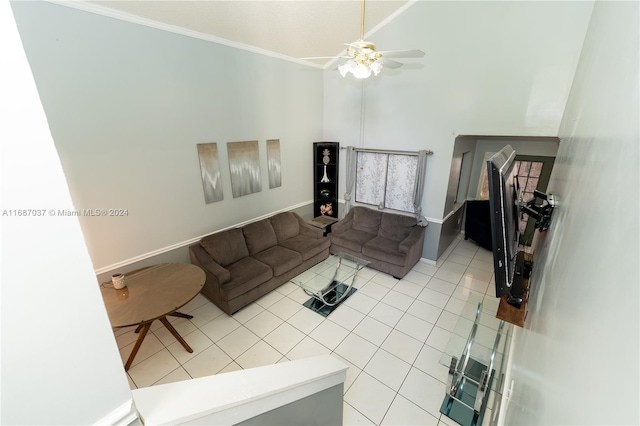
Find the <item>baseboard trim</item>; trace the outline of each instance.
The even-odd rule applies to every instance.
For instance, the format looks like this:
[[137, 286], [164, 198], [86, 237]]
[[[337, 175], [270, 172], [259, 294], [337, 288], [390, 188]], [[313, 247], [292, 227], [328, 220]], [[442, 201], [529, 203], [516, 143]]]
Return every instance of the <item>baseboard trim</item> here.
[[95, 274], [98, 275], [117, 269], [122, 268], [128, 265], [156, 256], [178, 249], [185, 247], [198, 242], [203, 238], [213, 233], [244, 226], [244, 225], [264, 219], [279, 213], [293, 210], [313, 203], [313, 201], [311, 200], [279, 210], [245, 221], [223, 228], [180, 242], [127, 259], [121, 261], [116, 263], [104, 266], [94, 270]]
[[446, 222], [449, 218], [455, 214], [464, 206], [464, 202], [462, 203], [457, 203], [454, 207], [454, 209], [447, 214], [442, 220], [441, 223], [442, 223]]
[[430, 259], [427, 259], [422, 257], [419, 259], [419, 263], [420, 262], [434, 266], [437, 266], [437, 262]]

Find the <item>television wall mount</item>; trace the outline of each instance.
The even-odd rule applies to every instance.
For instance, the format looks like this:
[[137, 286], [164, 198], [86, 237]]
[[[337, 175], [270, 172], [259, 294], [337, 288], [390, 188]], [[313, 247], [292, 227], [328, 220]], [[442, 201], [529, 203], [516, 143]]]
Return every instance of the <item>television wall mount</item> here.
[[[557, 204], [553, 195], [544, 193], [534, 190], [534, 198], [521, 205], [522, 212], [527, 214], [535, 220], [535, 227], [541, 231], [546, 231], [549, 227], [553, 210]], [[542, 199], [542, 202], [537, 202]]]

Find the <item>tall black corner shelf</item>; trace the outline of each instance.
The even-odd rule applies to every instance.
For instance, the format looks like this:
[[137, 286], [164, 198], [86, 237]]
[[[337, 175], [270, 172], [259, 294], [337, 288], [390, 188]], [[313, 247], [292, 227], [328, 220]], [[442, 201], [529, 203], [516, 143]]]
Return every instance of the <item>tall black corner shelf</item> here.
[[314, 156], [314, 217], [323, 216], [338, 217], [338, 186], [339, 142], [313, 142]]

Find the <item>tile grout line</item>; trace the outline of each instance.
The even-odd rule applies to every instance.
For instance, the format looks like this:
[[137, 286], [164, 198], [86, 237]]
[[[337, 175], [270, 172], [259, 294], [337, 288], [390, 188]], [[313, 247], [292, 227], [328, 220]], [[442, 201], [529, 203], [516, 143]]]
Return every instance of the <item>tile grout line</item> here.
[[[371, 282], [385, 288], [384, 294], [379, 298], [371, 296], [365, 293], [360, 293], [376, 301], [366, 313], [346, 304], [349, 308], [358, 313], [359, 318], [350, 329], [345, 329], [349, 332], [333, 346], [333, 349], [327, 347], [310, 335], [327, 321], [331, 321], [334, 325], [342, 327], [342, 324], [327, 317], [322, 318], [320, 322], [306, 331], [300, 329], [290, 322], [291, 319], [305, 308], [303, 307], [299, 309], [285, 319], [269, 309], [282, 300], [287, 300], [296, 303], [300, 303], [295, 298], [293, 291], [286, 293], [279, 293], [278, 301], [266, 307], [257, 303], [262, 310], [242, 322], [232, 316], [231, 317], [240, 325], [233, 330], [220, 337], [218, 341], [223, 339], [242, 327], [249, 332], [257, 337], [257, 341], [244, 350], [238, 356], [233, 357], [224, 350], [200, 328], [219, 318], [224, 312], [218, 313], [215, 317], [200, 326], [193, 324], [195, 328], [190, 334], [197, 330], [205, 335], [212, 343], [205, 350], [212, 346], [216, 346], [227, 356], [232, 360], [219, 370], [221, 371], [235, 363], [238, 368], [245, 369], [235, 361], [262, 341], [270, 348], [274, 350], [279, 356], [278, 362], [288, 359], [287, 354], [294, 350], [307, 337], [328, 351], [328, 353], [344, 358], [335, 351], [345, 342], [349, 335], [354, 334], [358, 337], [373, 345], [374, 351], [361, 368], [356, 367], [358, 372], [352, 379], [348, 387], [344, 389], [344, 395], [346, 395], [353, 385], [361, 376], [363, 372], [369, 377], [386, 388], [390, 389], [394, 394], [384, 412], [379, 423], [382, 423], [388, 414], [399, 395], [405, 398], [400, 392], [411, 372], [414, 369], [430, 377], [438, 382], [443, 383], [441, 380], [420, 368], [416, 365], [422, 352], [427, 349], [444, 353], [446, 352], [427, 342], [437, 328], [441, 331], [451, 335], [455, 334], [437, 323], [452, 314], [459, 319], [463, 317], [462, 312], [456, 313], [449, 310], [448, 307], [452, 301], [467, 303], [468, 298], [463, 297], [466, 292], [472, 296], [477, 294], [484, 303], [490, 288], [491, 278], [489, 279], [486, 287], [484, 293], [475, 291], [470, 287], [465, 287], [462, 282], [469, 269], [477, 266], [472, 264], [475, 260], [484, 261], [477, 256], [480, 251], [476, 248], [472, 258], [454, 252], [462, 240], [458, 236], [458, 241], [452, 246], [447, 255], [435, 268], [432, 275], [417, 270], [413, 272], [423, 275], [425, 279], [424, 284], [406, 280], [407, 283], [420, 287], [415, 296], [395, 289], [403, 280], [397, 280], [389, 287], [387, 282], [381, 283], [375, 280], [375, 276], [383, 273], [377, 272], [369, 278], [361, 285], [360, 290]], [[380, 350], [410, 366], [407, 372], [399, 386], [397, 391], [365, 370], [370, 366], [376, 355], [381, 354]], [[395, 330], [406, 338], [414, 340], [420, 343], [420, 347], [412, 357], [412, 361], [409, 362], [382, 347]], [[270, 335], [277, 329], [285, 323], [294, 329], [302, 335], [302, 339], [284, 354], [274, 346], [265, 340]], [[446, 269], [446, 261], [466, 267], [456, 283], [452, 283], [446, 280], [443, 281], [453, 285], [453, 291], [449, 294], [428, 287], [429, 282], [435, 278], [437, 273], [441, 270], [449, 272], [455, 272]], [[354, 331], [364, 322], [367, 317], [372, 320], [377, 321], [389, 327], [389, 331], [382, 340], [379, 345], [362, 336]], [[269, 331], [263, 336], [258, 335], [249, 328], [246, 324], [258, 315], [267, 310], [272, 315], [276, 317], [281, 321], [279, 325]], [[396, 328], [404, 316], [414, 318], [421, 321], [424, 321], [432, 326], [429, 332], [424, 339], [417, 339], [413, 336], [397, 328]], [[417, 301], [419, 301], [439, 310], [437, 317], [433, 324], [409, 312], [409, 310]], [[392, 325], [371, 315], [376, 309], [382, 307], [395, 310], [389, 312], [394, 319], [396, 310], [400, 313], [398, 319], [394, 321]], [[446, 302], [435, 305], [419, 298], [427, 288], [431, 291], [442, 295]], [[395, 305], [384, 299], [390, 295], [392, 291], [403, 296], [400, 300], [406, 297], [412, 299], [411, 303], [405, 308], [404, 305]], [[154, 335], [163, 346], [162, 352], [165, 348], [180, 365], [155, 382], [156, 384], [182, 367], [189, 377], [193, 377], [178, 360], [165, 343], [154, 332]], [[428, 411], [415, 403], [411, 400], [407, 399], [412, 405], [414, 405], [436, 419], [439, 424], [443, 424], [441, 414], [437, 415]], [[457, 262], [451, 258], [453, 254], [470, 259], [469, 263], [465, 265]], [[205, 300], [201, 300], [198, 306], [192, 306], [190, 310], [184, 312], [192, 312], [212, 302]], [[361, 411], [357, 409], [346, 401], [343, 402], [365, 418], [371, 420]], [[137, 387], [135, 381], [129, 376], [130, 381]], [[401, 303], [397, 298], [396, 303]], [[147, 359], [156, 354], [146, 357]], [[316, 275], [321, 274], [315, 271]], [[424, 298], [428, 298], [426, 294]], [[460, 289], [464, 290], [462, 293]]]

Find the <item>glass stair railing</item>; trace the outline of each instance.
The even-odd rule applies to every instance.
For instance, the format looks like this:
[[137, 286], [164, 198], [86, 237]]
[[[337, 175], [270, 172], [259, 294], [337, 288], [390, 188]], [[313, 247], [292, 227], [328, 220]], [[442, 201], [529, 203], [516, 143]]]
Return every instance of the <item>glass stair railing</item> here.
[[491, 352], [487, 354], [486, 348], [476, 342], [477, 334], [481, 323], [482, 303], [478, 303], [475, 319], [460, 358], [452, 355], [449, 367], [448, 380], [444, 399], [439, 411], [461, 425], [470, 426], [481, 425], [486, 411], [489, 394], [495, 375], [495, 362], [505, 324], [503, 320], [499, 322]]

